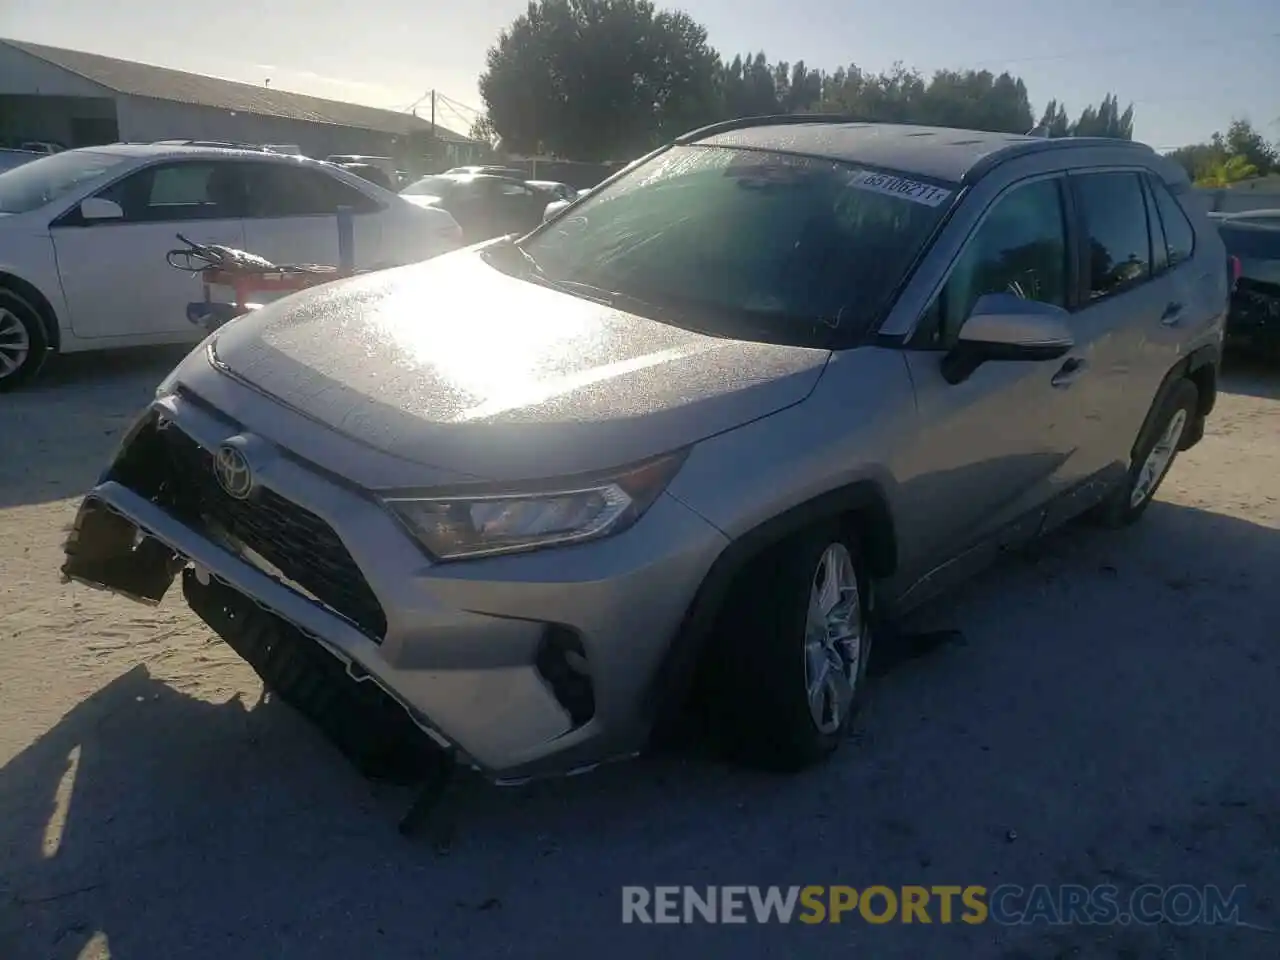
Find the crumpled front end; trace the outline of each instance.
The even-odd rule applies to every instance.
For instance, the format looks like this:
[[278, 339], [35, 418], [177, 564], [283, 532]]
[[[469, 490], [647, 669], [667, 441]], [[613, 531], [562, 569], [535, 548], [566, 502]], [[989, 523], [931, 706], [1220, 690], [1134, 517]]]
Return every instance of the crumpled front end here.
[[[237, 420], [186, 388], [183, 375], [170, 379], [82, 504], [67, 543], [63, 577], [152, 604], [159, 602], [180, 575], [185, 599], [200, 617], [250, 663], [273, 692], [308, 716], [365, 771], [400, 779], [429, 752], [443, 750], [502, 783], [564, 773], [637, 752], [649, 738], [648, 688], [706, 571], [724, 546], [724, 535], [673, 497], [661, 494], [639, 523], [620, 535], [570, 547], [455, 562], [435, 561], [376, 493], [293, 452], [334, 442], [336, 434], [225, 378], [222, 384], [239, 392]], [[219, 475], [218, 458], [230, 450], [243, 457], [254, 478], [240, 491], [233, 474]], [[291, 417], [282, 432], [259, 433], [247, 425]]]

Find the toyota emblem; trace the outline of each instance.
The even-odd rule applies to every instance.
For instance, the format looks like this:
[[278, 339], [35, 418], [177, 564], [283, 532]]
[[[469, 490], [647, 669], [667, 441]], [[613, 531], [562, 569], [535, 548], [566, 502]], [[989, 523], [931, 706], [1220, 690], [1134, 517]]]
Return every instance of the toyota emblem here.
[[213, 467], [217, 482], [227, 495], [238, 500], [248, 499], [254, 491], [254, 479], [251, 467], [245, 455], [237, 446], [228, 443], [221, 445], [216, 454]]

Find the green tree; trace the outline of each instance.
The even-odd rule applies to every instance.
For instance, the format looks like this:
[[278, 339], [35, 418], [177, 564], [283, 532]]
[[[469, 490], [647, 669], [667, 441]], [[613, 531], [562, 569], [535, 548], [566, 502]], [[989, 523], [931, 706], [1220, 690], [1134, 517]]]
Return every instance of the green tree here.
[[1213, 161], [1210, 165], [1200, 171], [1195, 180], [1195, 186], [1216, 188], [1223, 187], [1258, 176], [1259, 169], [1243, 155], [1235, 155]]
[[1182, 166], [1189, 178], [1194, 180], [1201, 172], [1226, 159], [1225, 152], [1211, 142], [1184, 146], [1170, 152], [1167, 156]]
[[1024, 82], [1006, 72], [997, 76], [988, 71], [937, 71], [923, 92], [920, 101], [918, 121], [934, 125], [1020, 134], [1025, 133], [1033, 126], [1034, 118]]
[[1225, 135], [1222, 139], [1226, 154], [1231, 157], [1242, 157], [1258, 172], [1254, 175], [1265, 175], [1280, 169], [1280, 157], [1276, 148], [1269, 144], [1247, 119], [1236, 118], [1232, 120]]
[[1065, 105], [1055, 99], [1051, 99], [1046, 106], [1039, 122], [1038, 127], [1044, 128], [1048, 136], [1052, 138], [1065, 137], [1069, 135], [1071, 126]]
[[763, 51], [752, 54], [735, 56], [731, 63], [717, 71], [718, 94], [717, 99], [717, 119], [738, 117], [770, 115], [783, 112], [779, 98], [777, 69], [769, 63]]
[[[1192, 179], [1219, 180], [1223, 174], [1229, 161], [1237, 157], [1242, 158], [1245, 165], [1254, 170], [1253, 176], [1280, 172], [1280, 147], [1269, 144], [1247, 119], [1234, 119], [1230, 124], [1226, 134], [1215, 132], [1207, 142], [1187, 145], [1170, 152], [1169, 157], [1181, 165]], [[1242, 165], [1237, 164], [1231, 169], [1239, 171]]]
[[705, 29], [684, 13], [658, 10], [650, 0], [534, 0], [488, 51], [486, 68], [480, 79], [480, 91], [493, 127], [509, 151], [548, 153], [583, 160], [627, 159], [677, 134], [712, 119], [720, 112], [717, 100], [718, 55], [708, 46]]
[[1101, 137], [1128, 140], [1133, 139], [1133, 104], [1129, 105], [1122, 113], [1119, 108], [1117, 97], [1113, 94], [1108, 94], [1098, 107], [1089, 106], [1085, 108], [1070, 129], [1070, 135], [1084, 137]]
[[486, 115], [480, 115], [472, 123], [468, 134], [471, 139], [492, 146], [497, 138], [497, 134], [492, 123]]
[[[762, 50], [723, 60], [707, 43], [706, 30], [684, 14], [659, 11], [650, 0], [534, 0], [490, 50], [480, 86], [494, 131], [512, 152], [547, 152], [576, 159], [624, 159], [699, 125], [721, 119], [799, 112], [837, 113], [869, 121], [910, 123], [1014, 133], [1027, 133], [1035, 121], [1025, 83], [1013, 74], [973, 70], [941, 70], [928, 77], [898, 62], [882, 73], [870, 73], [852, 63], [829, 72], [809, 68], [805, 62], [770, 61]], [[1116, 96], [1110, 93], [1099, 105], [1087, 107], [1073, 123], [1058, 100], [1050, 100], [1039, 121], [1051, 137], [1070, 135], [1133, 138], [1133, 106], [1121, 110]]]

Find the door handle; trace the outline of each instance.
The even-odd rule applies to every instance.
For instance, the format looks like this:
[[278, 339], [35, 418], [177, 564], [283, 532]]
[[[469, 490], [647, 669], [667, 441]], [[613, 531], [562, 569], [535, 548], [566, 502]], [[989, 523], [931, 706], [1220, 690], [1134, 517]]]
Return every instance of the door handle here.
[[1051, 385], [1058, 388], [1064, 388], [1069, 387], [1086, 367], [1086, 363], [1083, 359], [1073, 357], [1066, 360], [1051, 379]]
[[1170, 302], [1166, 307], [1161, 317], [1161, 323], [1166, 326], [1174, 326], [1179, 323], [1183, 307], [1182, 302]]

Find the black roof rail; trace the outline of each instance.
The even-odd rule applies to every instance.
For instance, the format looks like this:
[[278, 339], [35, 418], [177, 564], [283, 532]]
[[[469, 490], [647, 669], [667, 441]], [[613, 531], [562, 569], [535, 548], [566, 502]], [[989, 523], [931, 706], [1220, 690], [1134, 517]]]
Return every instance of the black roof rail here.
[[719, 134], [761, 126], [810, 124], [814, 123], [841, 124], [857, 123], [869, 125], [872, 121], [848, 115], [819, 113], [817, 114], [787, 114], [744, 117], [713, 123], [678, 136], [673, 142], [677, 144], [685, 144]]
[[966, 172], [961, 182], [966, 185], [974, 183], [1002, 163], [1014, 158], [1038, 154], [1053, 150], [1064, 150], [1102, 147], [1128, 149], [1155, 156], [1155, 151], [1147, 144], [1136, 141], [1102, 137], [1069, 137], [1033, 138], [1014, 142], [981, 158]]
[[244, 143], [227, 141], [180, 138], [151, 141], [151, 145], [176, 146], [188, 146], [246, 150], [258, 152], [272, 152], [266, 146], [259, 144]]

